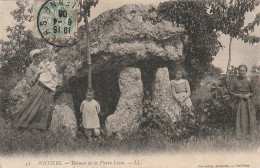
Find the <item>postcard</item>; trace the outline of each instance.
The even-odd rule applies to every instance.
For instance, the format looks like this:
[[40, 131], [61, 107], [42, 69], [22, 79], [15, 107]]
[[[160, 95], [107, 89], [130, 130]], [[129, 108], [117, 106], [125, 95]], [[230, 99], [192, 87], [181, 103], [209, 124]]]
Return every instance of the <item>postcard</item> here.
[[164, 168], [260, 168], [260, 16], [260, 0], [255, 0], [201, 0], [195, 1], [177, 0], [8, 0], [0, 0], [0, 168]]

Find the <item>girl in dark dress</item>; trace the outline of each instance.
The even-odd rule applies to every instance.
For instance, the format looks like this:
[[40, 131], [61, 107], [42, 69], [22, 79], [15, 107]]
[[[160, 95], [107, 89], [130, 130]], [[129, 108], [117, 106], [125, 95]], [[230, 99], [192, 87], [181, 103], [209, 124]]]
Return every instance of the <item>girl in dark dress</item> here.
[[41, 60], [41, 50], [37, 49], [32, 51], [31, 51], [30, 55], [33, 59], [33, 63], [27, 69], [25, 77], [28, 83], [28, 84], [32, 86], [29, 92], [28, 98], [27, 99], [23, 105], [22, 109], [19, 112], [15, 119], [15, 123], [18, 127], [31, 128], [42, 129], [44, 130], [48, 128], [50, 123], [52, 113], [53, 101], [53, 96], [54, 92], [38, 81], [40, 74], [44, 72], [44, 70], [40, 70], [38, 66]]
[[246, 65], [240, 65], [238, 69], [239, 69], [239, 75], [233, 79], [230, 86], [231, 86], [231, 94], [234, 98], [233, 111], [236, 117], [235, 118], [235, 122], [236, 136], [239, 137], [244, 136], [250, 134], [250, 135], [254, 135], [256, 131], [256, 114], [254, 106], [252, 99], [252, 86], [250, 80], [246, 77], [247, 67]]

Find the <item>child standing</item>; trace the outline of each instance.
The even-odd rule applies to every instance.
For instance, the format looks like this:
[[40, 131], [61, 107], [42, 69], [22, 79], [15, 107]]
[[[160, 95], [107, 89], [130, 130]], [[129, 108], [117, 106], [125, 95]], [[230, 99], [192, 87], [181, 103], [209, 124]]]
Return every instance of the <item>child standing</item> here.
[[91, 141], [92, 141], [92, 135], [96, 137], [98, 137], [100, 134], [100, 124], [98, 116], [101, 110], [100, 111], [100, 106], [98, 102], [93, 99], [94, 97], [94, 90], [88, 90], [87, 94], [86, 95], [86, 100], [84, 100], [81, 104], [80, 108], [80, 112], [83, 113], [82, 116], [82, 124], [85, 130], [85, 135], [86, 135], [88, 140]]
[[[172, 92], [173, 97], [177, 100], [177, 103], [180, 109], [183, 107], [187, 107], [190, 108], [192, 107], [192, 103], [190, 98], [191, 92], [190, 93], [190, 88], [188, 80], [182, 78], [185, 76], [185, 73], [183, 69], [179, 68], [173, 72], [174, 78], [174, 80], [171, 80], [171, 84]], [[180, 114], [178, 114], [177, 118], [180, 119]]]

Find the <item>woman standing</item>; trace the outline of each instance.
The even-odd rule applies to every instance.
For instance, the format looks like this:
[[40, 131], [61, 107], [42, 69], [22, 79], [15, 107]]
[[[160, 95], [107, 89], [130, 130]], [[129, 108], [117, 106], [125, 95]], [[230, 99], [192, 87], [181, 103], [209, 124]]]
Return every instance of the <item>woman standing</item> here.
[[19, 127], [30, 128], [43, 129], [43, 130], [48, 128], [50, 123], [53, 104], [53, 94], [54, 92], [39, 81], [40, 74], [44, 73], [46, 71], [43, 69], [39, 68], [39, 64], [42, 58], [42, 54], [40, 49], [36, 49], [36, 50], [31, 51], [30, 55], [33, 59], [33, 63], [29, 66], [26, 72], [25, 77], [29, 85], [32, 86], [29, 92], [28, 98], [27, 99], [23, 105], [22, 109], [19, 112], [15, 119], [15, 124]]
[[250, 81], [246, 76], [247, 70], [247, 66], [245, 65], [241, 65], [238, 67], [239, 73], [239, 75], [233, 79], [230, 85], [231, 89], [230, 94], [234, 97], [233, 112], [235, 115], [235, 123], [236, 135], [237, 137], [244, 136], [250, 134], [250, 135], [254, 135], [256, 128], [256, 114], [254, 106], [252, 99], [252, 86]]

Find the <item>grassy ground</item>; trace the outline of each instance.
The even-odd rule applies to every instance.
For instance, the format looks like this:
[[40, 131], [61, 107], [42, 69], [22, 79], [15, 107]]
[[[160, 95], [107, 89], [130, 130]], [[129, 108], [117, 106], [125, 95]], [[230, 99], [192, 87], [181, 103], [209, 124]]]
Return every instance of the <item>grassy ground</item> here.
[[55, 134], [49, 131], [45, 132], [33, 131], [20, 131], [13, 127], [11, 123], [3, 120], [1, 120], [0, 133], [0, 153], [3, 155], [7, 155], [23, 153], [43, 154], [48, 153], [68, 153], [75, 152], [100, 153], [104, 154], [113, 153], [118, 153], [118, 152], [127, 154], [136, 153], [143, 153], [172, 152], [176, 153], [180, 152], [210, 152], [227, 151], [231, 152], [238, 151], [257, 151], [260, 147], [260, 142], [259, 135], [254, 138], [239, 139], [234, 138], [231, 132], [225, 132], [217, 131], [212, 135], [204, 137], [192, 137], [186, 140], [172, 142], [163, 137], [159, 133], [143, 134], [140, 131], [132, 135], [121, 141], [114, 137], [107, 138], [103, 136], [102, 138], [95, 142], [90, 144], [86, 141], [85, 137], [81, 134], [76, 138], [74, 139], [64, 132], [60, 132], [60, 134]]

